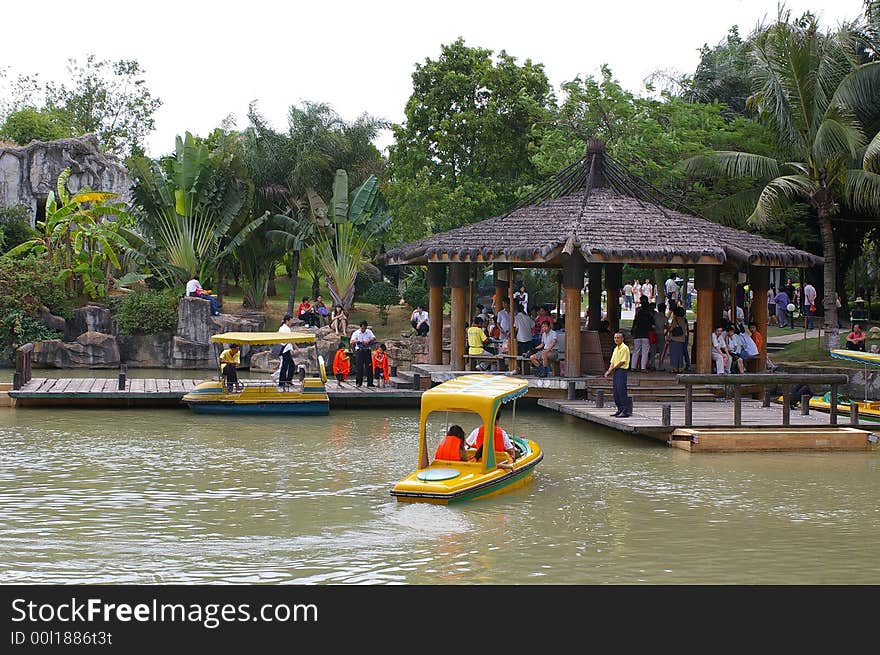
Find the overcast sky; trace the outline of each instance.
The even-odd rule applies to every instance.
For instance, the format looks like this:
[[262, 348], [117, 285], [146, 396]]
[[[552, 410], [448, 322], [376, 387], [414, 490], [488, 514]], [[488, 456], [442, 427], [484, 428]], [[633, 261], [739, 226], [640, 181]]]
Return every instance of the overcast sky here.
[[[0, 44], [0, 64], [14, 75], [37, 73], [42, 81], [62, 81], [68, 57], [134, 58], [145, 68], [149, 89], [165, 103], [156, 114], [156, 130], [148, 137], [147, 152], [154, 157], [173, 150], [174, 136], [187, 130], [205, 136], [229, 114], [236, 116], [238, 128], [246, 127], [247, 104], [256, 100], [260, 111], [277, 129], [285, 128], [287, 107], [305, 100], [326, 102], [348, 121], [365, 112], [392, 122], [402, 122], [415, 63], [438, 58], [441, 46], [463, 36], [466, 45], [506, 51], [518, 59], [542, 63], [553, 87], [578, 75], [595, 75], [605, 62], [625, 88], [642, 93], [644, 79], [657, 69], [691, 73], [699, 60], [699, 47], [721, 41], [734, 24], [744, 36], [761, 21], [775, 18], [777, 3], [757, 0], [632, 0], [625, 2], [488, 0], [396, 1], [250, 1], [154, 0], [148, 3], [103, 0], [22, 2], [6, 0], [2, 7], [3, 34]], [[787, 5], [795, 15], [810, 8], [827, 28], [862, 14], [863, 0], [790, 0]], [[387, 146], [390, 135], [383, 134], [377, 146]]]

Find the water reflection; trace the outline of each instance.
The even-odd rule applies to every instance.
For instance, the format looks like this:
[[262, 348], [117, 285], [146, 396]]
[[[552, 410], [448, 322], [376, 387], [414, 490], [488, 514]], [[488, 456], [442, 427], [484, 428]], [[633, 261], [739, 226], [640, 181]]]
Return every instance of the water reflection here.
[[[880, 565], [876, 559], [878, 453], [693, 455], [543, 411], [518, 411], [516, 431], [538, 439], [546, 453], [530, 485], [500, 496], [451, 507], [396, 503], [389, 494], [390, 487], [413, 468], [417, 455], [415, 410], [336, 410], [328, 417], [201, 417], [184, 410], [18, 410], [0, 410], [0, 581], [7, 583], [57, 582], [383, 584], [535, 584], [670, 583], [864, 584], [880, 582]], [[429, 433], [441, 433], [444, 418]]]

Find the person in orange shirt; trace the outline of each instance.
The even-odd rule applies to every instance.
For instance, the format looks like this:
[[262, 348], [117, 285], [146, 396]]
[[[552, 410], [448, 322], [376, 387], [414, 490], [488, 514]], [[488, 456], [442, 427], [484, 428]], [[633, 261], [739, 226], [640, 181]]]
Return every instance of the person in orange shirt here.
[[342, 382], [346, 381], [350, 371], [350, 361], [343, 342], [340, 342], [337, 350], [334, 356], [332, 366], [334, 374], [337, 380], [337, 386], [341, 387]]
[[448, 428], [446, 436], [440, 442], [435, 452], [434, 460], [467, 461], [467, 453], [465, 445], [465, 436], [462, 427], [454, 423]]
[[[764, 337], [757, 329], [756, 323], [750, 322], [748, 327], [750, 334], [758, 349], [759, 354], [764, 351]], [[766, 357], [766, 369], [773, 373], [778, 367], [772, 362], [768, 354]]]
[[389, 378], [389, 362], [386, 345], [382, 342], [372, 354], [372, 363], [374, 376], [377, 381], [377, 386], [381, 388], [385, 387]]

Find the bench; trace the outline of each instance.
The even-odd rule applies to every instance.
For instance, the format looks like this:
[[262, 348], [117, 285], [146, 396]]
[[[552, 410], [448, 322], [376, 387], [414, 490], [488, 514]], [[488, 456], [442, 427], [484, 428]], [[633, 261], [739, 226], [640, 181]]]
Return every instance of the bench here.
[[517, 363], [517, 368], [525, 374], [525, 368], [529, 363], [529, 358], [516, 355], [504, 354], [494, 355], [488, 354], [472, 355], [465, 353], [464, 358], [469, 370], [473, 371], [477, 369], [477, 364], [481, 361], [485, 361], [491, 365], [493, 364], [500, 370], [502, 360], [515, 360]]

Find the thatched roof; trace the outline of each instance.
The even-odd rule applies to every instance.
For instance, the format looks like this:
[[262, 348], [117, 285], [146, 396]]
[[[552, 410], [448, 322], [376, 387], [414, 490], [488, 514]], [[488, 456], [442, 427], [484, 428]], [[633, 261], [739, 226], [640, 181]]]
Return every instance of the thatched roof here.
[[508, 213], [390, 249], [383, 258], [390, 264], [424, 264], [430, 262], [488, 262], [559, 266], [563, 253], [579, 252], [587, 262], [656, 265], [722, 264], [728, 261], [775, 267], [807, 267], [822, 263], [821, 258], [752, 233], [720, 225], [700, 216], [670, 209], [655, 199], [662, 193], [624, 171], [622, 166], [604, 153], [604, 144], [593, 144], [586, 156], [554, 177]]

